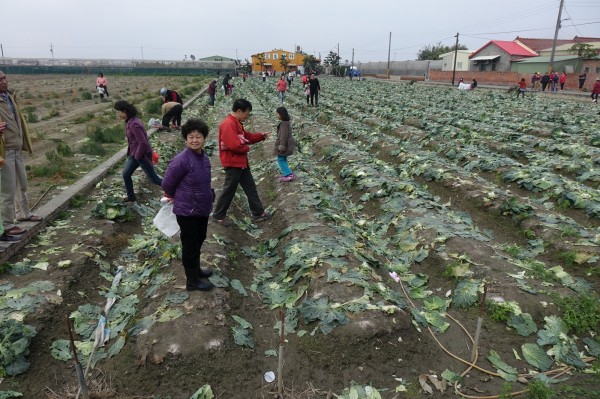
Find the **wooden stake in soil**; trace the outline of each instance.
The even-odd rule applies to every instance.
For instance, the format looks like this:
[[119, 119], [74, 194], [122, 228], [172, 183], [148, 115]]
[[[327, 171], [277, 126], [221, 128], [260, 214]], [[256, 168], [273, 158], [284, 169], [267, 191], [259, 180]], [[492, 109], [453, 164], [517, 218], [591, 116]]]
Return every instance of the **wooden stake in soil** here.
[[285, 315], [284, 311], [280, 308], [280, 316], [281, 322], [280, 337], [278, 359], [278, 369], [277, 373], [278, 381], [278, 392], [279, 398], [283, 398], [283, 381], [282, 381], [283, 363], [284, 337], [285, 333]]
[[486, 299], [487, 291], [487, 284], [484, 284], [484, 291], [481, 299], [479, 316], [477, 321], [477, 325], [472, 352], [471, 361], [474, 363], [477, 359], [478, 346], [480, 335], [483, 319], [485, 308]]
[[79, 381], [80, 391], [83, 399], [89, 399], [89, 394], [87, 386], [85, 382], [85, 377], [84, 377], [81, 365], [78, 360], [76, 348], [74, 343], [74, 339], [71, 327], [70, 319], [67, 314], [65, 317], [67, 325], [69, 336], [70, 341], [70, 345], [73, 356], [76, 373]]

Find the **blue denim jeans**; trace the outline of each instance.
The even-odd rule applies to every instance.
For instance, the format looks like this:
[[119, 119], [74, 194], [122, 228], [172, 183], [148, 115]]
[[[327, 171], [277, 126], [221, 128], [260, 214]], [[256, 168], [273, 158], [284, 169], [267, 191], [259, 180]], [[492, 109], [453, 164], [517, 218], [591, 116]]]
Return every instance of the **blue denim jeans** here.
[[285, 93], [284, 91], [281, 91], [279, 92], [281, 103], [285, 102], [284, 101]]
[[292, 172], [290, 168], [287, 160], [287, 156], [279, 155], [277, 158], [278, 165], [280, 169], [283, 176], [288, 176], [292, 174]]
[[125, 166], [123, 170], [123, 177], [127, 194], [127, 198], [131, 201], [135, 201], [136, 199], [133, 186], [132, 176], [135, 170], [139, 167], [141, 167], [151, 181], [153, 183], [160, 186], [162, 183], [162, 178], [156, 172], [152, 164], [145, 158], [143, 158], [139, 161], [134, 158], [129, 156], [126, 162]]

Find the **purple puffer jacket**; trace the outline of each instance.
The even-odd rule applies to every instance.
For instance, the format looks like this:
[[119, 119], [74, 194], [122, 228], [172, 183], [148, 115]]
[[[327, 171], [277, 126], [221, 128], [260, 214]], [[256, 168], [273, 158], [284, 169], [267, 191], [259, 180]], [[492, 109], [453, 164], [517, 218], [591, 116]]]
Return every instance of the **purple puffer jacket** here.
[[139, 118], [135, 117], [127, 119], [126, 123], [126, 136], [128, 144], [127, 155], [130, 156], [139, 161], [143, 158], [146, 158], [146, 160], [151, 161], [152, 149], [148, 140], [148, 136], [143, 124]]
[[173, 198], [173, 213], [180, 216], [208, 217], [212, 210], [212, 206], [215, 196], [214, 191], [211, 187], [211, 168], [210, 161], [207, 155], [203, 152], [199, 155], [188, 147], [171, 160], [169, 164], [162, 183], [162, 188], [166, 194]]

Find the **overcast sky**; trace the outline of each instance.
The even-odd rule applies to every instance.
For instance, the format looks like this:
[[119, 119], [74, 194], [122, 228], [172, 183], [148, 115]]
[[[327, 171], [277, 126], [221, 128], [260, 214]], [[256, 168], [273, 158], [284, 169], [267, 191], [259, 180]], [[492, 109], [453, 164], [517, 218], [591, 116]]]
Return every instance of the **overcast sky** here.
[[[389, 35], [391, 31], [391, 60], [413, 60], [423, 46], [439, 42], [453, 46], [456, 33], [460, 32], [460, 43], [475, 51], [491, 39], [512, 40], [517, 37], [553, 38], [560, 0], [431, 0], [427, 1], [381, 0], [262, 1], [164, 0], [0, 0], [1, 20], [0, 39], [5, 57], [51, 58], [50, 44], [56, 58], [102, 58], [161, 60], [180, 60], [192, 54], [199, 58], [214, 55], [245, 59], [255, 53], [280, 48], [292, 51], [297, 44], [307, 53], [324, 57], [331, 51], [337, 52], [338, 43], [342, 60], [351, 60], [353, 47], [355, 52], [355, 62], [387, 61]], [[559, 38], [571, 38], [575, 35], [600, 37], [600, 0], [565, 0]]]

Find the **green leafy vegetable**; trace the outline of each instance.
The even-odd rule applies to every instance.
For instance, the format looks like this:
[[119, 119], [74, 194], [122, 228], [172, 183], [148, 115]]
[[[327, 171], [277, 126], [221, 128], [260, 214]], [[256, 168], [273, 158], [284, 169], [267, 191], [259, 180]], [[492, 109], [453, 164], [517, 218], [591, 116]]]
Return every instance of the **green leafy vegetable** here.
[[506, 381], [515, 382], [517, 381], [518, 372], [515, 368], [502, 361], [496, 351], [492, 350], [488, 354], [487, 359], [496, 367], [498, 372]]
[[549, 370], [552, 365], [552, 360], [542, 348], [538, 345], [534, 343], [526, 343], [521, 346], [521, 350], [525, 359], [529, 364], [543, 372]]
[[28, 369], [29, 365], [25, 360], [25, 356], [29, 355], [29, 347], [31, 340], [37, 333], [34, 327], [26, 325], [19, 321], [10, 319], [0, 321], [0, 371], [3, 370], [8, 375], [12, 376], [20, 374], [24, 372]]
[[537, 331], [537, 327], [531, 315], [527, 313], [521, 313], [517, 315], [512, 314], [507, 324], [511, 327], [515, 328], [518, 334], [522, 336], [529, 336]]

